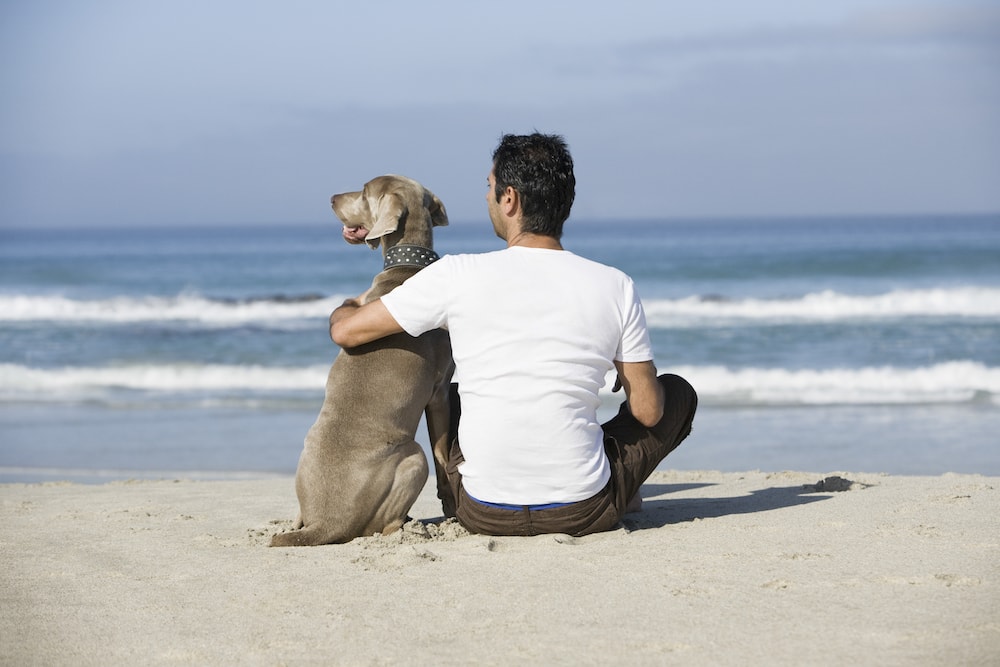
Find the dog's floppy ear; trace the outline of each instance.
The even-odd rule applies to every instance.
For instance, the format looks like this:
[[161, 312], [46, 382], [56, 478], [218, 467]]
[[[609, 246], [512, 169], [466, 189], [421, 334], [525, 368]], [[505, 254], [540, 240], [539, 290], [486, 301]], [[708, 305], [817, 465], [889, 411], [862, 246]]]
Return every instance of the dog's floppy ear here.
[[374, 220], [373, 226], [364, 239], [372, 249], [378, 248], [382, 237], [396, 231], [400, 218], [406, 213], [406, 208], [401, 196], [393, 191], [376, 197], [369, 197], [369, 204]]
[[432, 226], [444, 226], [448, 225], [448, 217], [444, 206], [440, 199], [432, 192], [426, 189], [427, 194], [430, 196], [431, 202], [428, 208], [431, 216]]

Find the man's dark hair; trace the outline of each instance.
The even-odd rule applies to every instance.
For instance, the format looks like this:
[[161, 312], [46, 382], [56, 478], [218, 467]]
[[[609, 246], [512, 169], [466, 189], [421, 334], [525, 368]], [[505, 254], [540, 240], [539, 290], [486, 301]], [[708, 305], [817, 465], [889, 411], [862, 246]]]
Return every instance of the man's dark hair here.
[[496, 199], [498, 203], [507, 187], [511, 187], [518, 193], [523, 214], [522, 229], [526, 232], [553, 237], [557, 239], [561, 238], [563, 224], [569, 216], [575, 193], [575, 180], [572, 157], [564, 139], [558, 135], [544, 135], [537, 132], [529, 135], [504, 134], [493, 154]]

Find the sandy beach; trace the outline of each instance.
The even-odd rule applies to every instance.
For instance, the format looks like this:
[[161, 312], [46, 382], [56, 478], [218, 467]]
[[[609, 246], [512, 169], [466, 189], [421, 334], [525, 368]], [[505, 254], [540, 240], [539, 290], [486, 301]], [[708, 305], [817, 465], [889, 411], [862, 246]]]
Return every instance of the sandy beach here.
[[229, 664], [460, 665], [474, 664], [727, 665], [997, 665], [1000, 654], [1000, 478], [971, 475], [912, 477], [857, 473], [657, 471], [643, 488], [644, 508], [612, 532], [580, 538], [557, 535], [517, 538], [470, 535], [451, 521], [442, 523], [433, 490], [427, 487], [410, 513], [415, 519], [400, 533], [356, 540], [346, 545], [277, 550], [265, 546], [271, 534], [289, 527], [296, 508], [292, 479], [212, 482], [176, 481], [2, 486], [0, 660], [4, 665]]

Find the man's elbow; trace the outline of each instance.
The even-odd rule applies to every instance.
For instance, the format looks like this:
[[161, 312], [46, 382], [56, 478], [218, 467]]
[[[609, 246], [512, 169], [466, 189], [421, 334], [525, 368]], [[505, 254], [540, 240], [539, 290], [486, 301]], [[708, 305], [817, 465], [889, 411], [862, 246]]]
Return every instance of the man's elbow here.
[[348, 326], [341, 322], [331, 324], [330, 331], [331, 340], [340, 347], [347, 349], [357, 346], [360, 343], [353, 334]]
[[648, 406], [644, 409], [638, 410], [633, 409], [633, 415], [638, 422], [647, 428], [651, 428], [660, 422], [664, 413], [662, 404], [658, 406], [654, 405]]
[[644, 427], [651, 428], [660, 422], [664, 414], [665, 396], [663, 388], [655, 378], [648, 390], [632, 397], [634, 400], [629, 404], [633, 415]]

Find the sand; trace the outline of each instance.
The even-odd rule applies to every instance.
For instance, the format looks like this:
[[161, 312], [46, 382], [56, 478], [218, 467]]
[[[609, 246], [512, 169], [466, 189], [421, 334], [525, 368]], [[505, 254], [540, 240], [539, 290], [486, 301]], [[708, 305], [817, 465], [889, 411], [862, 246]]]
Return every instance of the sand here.
[[555, 535], [521, 538], [470, 535], [452, 522], [442, 523], [432, 488], [425, 489], [411, 513], [417, 519], [403, 532], [324, 547], [275, 549], [265, 546], [272, 533], [289, 527], [296, 508], [292, 479], [211, 482], [181, 481], [0, 486], [2, 509], [0, 552], [0, 661], [7, 665], [301, 665], [760, 665], [1000, 665], [1000, 478], [969, 475], [910, 477], [855, 473], [685, 472], [656, 472], [643, 488], [644, 508], [613, 532], [581, 538]]

